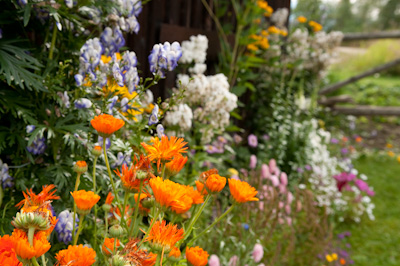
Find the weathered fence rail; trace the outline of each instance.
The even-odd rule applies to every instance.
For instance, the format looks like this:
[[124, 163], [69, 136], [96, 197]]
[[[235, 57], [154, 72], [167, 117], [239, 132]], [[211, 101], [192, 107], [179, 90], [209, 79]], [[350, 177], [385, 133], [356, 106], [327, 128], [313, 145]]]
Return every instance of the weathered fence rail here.
[[344, 34], [344, 38], [343, 39], [344, 41], [363, 40], [375, 39], [400, 38], [400, 31], [392, 31], [388, 32], [384, 32], [364, 33], [348, 33]]

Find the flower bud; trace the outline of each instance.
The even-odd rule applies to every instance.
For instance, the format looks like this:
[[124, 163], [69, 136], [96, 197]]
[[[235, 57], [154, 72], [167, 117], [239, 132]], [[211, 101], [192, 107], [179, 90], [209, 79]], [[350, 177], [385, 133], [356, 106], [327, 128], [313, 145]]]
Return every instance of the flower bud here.
[[144, 180], [144, 179], [148, 178], [148, 172], [142, 170], [138, 170], [136, 174], [136, 178], [140, 180]]
[[142, 200], [141, 201], [142, 206], [145, 208], [149, 209], [153, 207], [155, 202], [155, 201], [154, 197], [149, 197], [147, 198], [146, 198]]
[[102, 147], [97, 145], [91, 150], [92, 155], [96, 156], [94, 157], [99, 157], [102, 153]]
[[18, 212], [12, 223], [17, 229], [26, 230], [26, 231], [30, 228], [35, 228], [35, 230], [39, 230], [42, 231], [46, 230], [50, 228], [50, 224], [48, 219], [48, 215], [43, 215], [39, 213], [33, 212]]
[[85, 173], [88, 169], [87, 163], [84, 161], [77, 161], [73, 167], [73, 171], [79, 174], [81, 174]]
[[103, 211], [106, 213], [110, 212], [110, 211], [112, 207], [110, 204], [103, 204], [102, 207]]
[[111, 265], [112, 266], [131, 266], [131, 264], [124, 259], [124, 257], [118, 254], [114, 255], [111, 259], [110, 257], [109, 261]]
[[120, 224], [116, 224], [114, 225], [109, 229], [109, 233], [112, 238], [118, 238], [122, 237], [125, 233], [125, 232], [124, 228], [119, 225]]

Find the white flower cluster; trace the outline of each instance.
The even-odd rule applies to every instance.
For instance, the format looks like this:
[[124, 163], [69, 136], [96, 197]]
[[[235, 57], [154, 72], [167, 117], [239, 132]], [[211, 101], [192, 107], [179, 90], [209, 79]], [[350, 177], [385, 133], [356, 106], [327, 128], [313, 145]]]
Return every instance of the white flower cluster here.
[[208, 46], [208, 38], [199, 34], [198, 36], [192, 36], [189, 41], [182, 42], [182, 56], [179, 62], [186, 63], [194, 63], [193, 67], [189, 69], [192, 75], [178, 75], [177, 86], [185, 90], [182, 104], [170, 111], [166, 113], [164, 124], [167, 126], [174, 126], [179, 125], [181, 133], [189, 130], [192, 124], [191, 121], [193, 116], [195, 121], [203, 124], [200, 130], [202, 134], [202, 140], [203, 144], [210, 143], [215, 133], [222, 133], [229, 124], [230, 112], [234, 110], [237, 106], [237, 96], [229, 91], [230, 87], [226, 76], [222, 74], [207, 76], [203, 74], [206, 69], [205, 61], [206, 57], [206, 50]]

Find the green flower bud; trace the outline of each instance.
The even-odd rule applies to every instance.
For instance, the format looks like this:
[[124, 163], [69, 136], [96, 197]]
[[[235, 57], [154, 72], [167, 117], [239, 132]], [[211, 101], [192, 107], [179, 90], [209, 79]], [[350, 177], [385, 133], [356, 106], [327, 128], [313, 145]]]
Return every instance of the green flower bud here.
[[99, 157], [102, 153], [102, 147], [100, 146], [95, 146], [91, 151], [92, 155], [96, 156], [94, 157]]
[[39, 230], [42, 231], [46, 230], [50, 228], [50, 224], [49, 222], [48, 215], [44, 215], [40, 213], [32, 212], [18, 212], [12, 223], [16, 228], [27, 231], [30, 228], [35, 228], [35, 230]]
[[119, 238], [125, 234], [125, 232], [124, 228], [119, 225], [120, 224], [116, 224], [114, 225], [109, 229], [109, 233], [112, 238]]
[[77, 161], [73, 167], [73, 171], [79, 174], [83, 174], [83, 173], [87, 172], [88, 168], [87, 163], [84, 161]]

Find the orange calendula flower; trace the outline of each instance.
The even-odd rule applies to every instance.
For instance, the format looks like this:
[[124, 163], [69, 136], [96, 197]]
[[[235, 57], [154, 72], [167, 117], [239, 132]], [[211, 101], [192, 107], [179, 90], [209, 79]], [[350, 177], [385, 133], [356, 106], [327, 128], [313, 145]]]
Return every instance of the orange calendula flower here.
[[198, 181], [195, 181], [196, 186], [197, 188], [197, 192], [198, 190], [201, 194], [206, 195], [208, 194], [207, 190], [202, 182]]
[[[114, 254], [114, 248], [115, 238], [105, 238], [105, 240], [103, 244], [102, 249], [105, 255], [110, 256], [113, 252]], [[119, 239], [117, 239], [116, 244], [116, 248], [117, 250], [120, 245], [120, 243]]]
[[297, 20], [299, 23], [303, 23], [307, 22], [307, 18], [303, 16], [299, 16], [297, 19]]
[[187, 187], [174, 182], [169, 180], [164, 180], [160, 177], [155, 177], [157, 178], [152, 178], [149, 182], [152, 189], [155, 200], [162, 206], [167, 208], [170, 207], [172, 211], [173, 211], [179, 214], [184, 213], [190, 209], [193, 203], [193, 199], [188, 193]]
[[0, 235], [0, 265], [15, 266], [21, 266], [23, 265], [17, 258], [15, 251], [15, 245], [13, 241], [11, 239], [9, 235], [4, 235], [2, 238]]
[[132, 238], [129, 241], [125, 246], [125, 247], [122, 253], [127, 255], [123, 257], [133, 265], [151, 266], [155, 265], [157, 255], [147, 251], [148, 250], [142, 250], [138, 248], [137, 244], [138, 244], [140, 240]]
[[346, 260], [342, 258], [340, 260], [340, 264], [343, 265], [347, 264], [346, 263]]
[[14, 229], [14, 230], [10, 238], [15, 248], [15, 252], [19, 258], [26, 260], [30, 260], [34, 257], [37, 258], [43, 255], [49, 250], [51, 246], [47, 239], [47, 235], [44, 231], [40, 231], [34, 234], [33, 241], [33, 247], [29, 243], [27, 233], [22, 230], [18, 229]]
[[225, 187], [226, 183], [226, 178], [221, 176], [217, 174], [212, 174], [214, 175], [209, 176], [206, 181], [206, 186], [210, 192], [215, 192], [213, 193], [219, 192]]
[[193, 201], [193, 204], [200, 204], [204, 202], [204, 194], [200, 193], [199, 191], [194, 189], [193, 187], [188, 185], [187, 188], [187, 192], [191, 197]]
[[111, 192], [109, 192], [106, 198], [105, 204], [111, 205], [114, 198], [114, 197]]
[[228, 181], [231, 194], [236, 202], [241, 203], [247, 202], [250, 201], [259, 201], [259, 199], [255, 197], [257, 193], [258, 193], [254, 187], [250, 186], [247, 182], [234, 179], [229, 179]]
[[323, 29], [322, 25], [314, 21], [310, 21], [309, 24], [309, 26], [311, 26], [313, 31], [316, 32], [317, 32]]
[[134, 191], [138, 191], [140, 187], [140, 183], [141, 181], [144, 188], [145, 184], [146, 186], [148, 181], [151, 176], [150, 170], [150, 165], [151, 163], [149, 159], [142, 155], [138, 159], [134, 155], [134, 162], [129, 169], [125, 163], [122, 167], [122, 171], [116, 170], [114, 171], [121, 179], [123, 185], [126, 190], [130, 192]]
[[147, 236], [145, 240], [149, 242], [152, 247], [157, 250], [162, 250], [163, 248], [165, 252], [169, 252], [179, 240], [183, 239], [184, 229], [178, 229], [177, 226], [170, 223], [167, 226], [165, 220], [161, 221], [156, 221]]
[[362, 137], [359, 136], [355, 138], [355, 141], [358, 143], [362, 142]]
[[176, 258], [177, 258], [177, 259], [181, 257], [181, 252], [179, 248], [175, 247], [173, 247], [170, 252], [169, 255], [169, 257]]
[[60, 266], [89, 266], [95, 263], [96, 252], [91, 248], [87, 247], [85, 247], [81, 244], [82, 245], [77, 245], [73, 246], [69, 245], [67, 249], [62, 250], [57, 253], [55, 258], [56, 258]]
[[179, 154], [171, 161], [167, 163], [166, 162], [166, 167], [167, 173], [169, 176], [173, 176], [180, 172], [186, 163], [188, 159], [188, 158], [183, 156], [180, 154]]
[[208, 252], [197, 246], [195, 247], [188, 247], [186, 250], [186, 258], [189, 263], [194, 266], [203, 266], [207, 265], [209, 256]]
[[125, 123], [123, 120], [114, 117], [114, 116], [108, 114], [104, 114], [97, 116], [91, 120], [91, 124], [93, 127], [99, 134], [101, 136], [104, 138], [108, 138], [109, 137], [116, 131], [123, 127]]
[[99, 201], [100, 197], [100, 196], [91, 191], [80, 190], [78, 191], [70, 192], [73, 197], [75, 202], [78, 209], [82, 214], [86, 214], [90, 212], [91, 208]]
[[162, 136], [161, 140], [157, 137], [151, 139], [152, 146], [143, 142], [141, 144], [148, 153], [148, 158], [152, 161], [157, 161], [157, 165], [158, 171], [160, 167], [161, 161], [171, 160], [175, 157], [180, 155], [182, 153], [186, 153], [188, 148], [184, 146], [188, 143], [182, 138], [178, 138], [172, 135], [169, 140], [167, 136]]
[[34, 193], [32, 189], [28, 190], [25, 191], [27, 192], [23, 192], [24, 198], [26, 198], [19, 203], [15, 206], [21, 208], [23, 205], [28, 206], [38, 206], [48, 201], [49, 201], [61, 198], [59, 196], [55, 196], [54, 194], [57, 190], [50, 191], [55, 188], [55, 185], [51, 184], [52, 185], [47, 185], [42, 187], [42, 191], [37, 195]]

